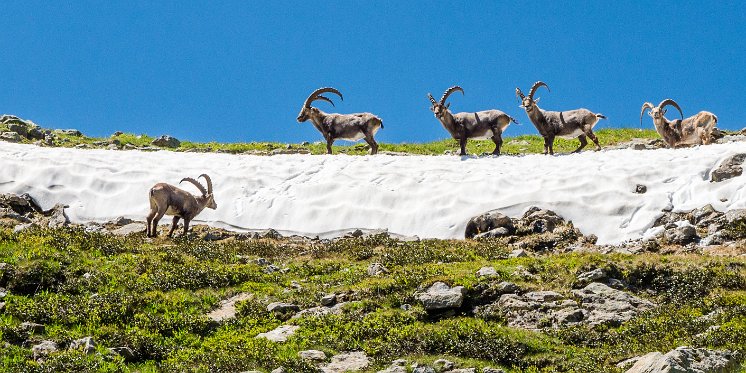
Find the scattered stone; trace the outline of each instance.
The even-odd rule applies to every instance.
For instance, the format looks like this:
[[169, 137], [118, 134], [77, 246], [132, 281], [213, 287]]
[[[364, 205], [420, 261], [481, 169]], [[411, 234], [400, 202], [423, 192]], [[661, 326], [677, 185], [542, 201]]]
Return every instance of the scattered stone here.
[[323, 351], [315, 350], [303, 350], [305, 351], [300, 351], [298, 354], [301, 359], [305, 360], [318, 361], [322, 361], [326, 359], [326, 355]]
[[145, 232], [146, 228], [145, 224], [140, 222], [134, 222], [136, 223], [131, 223], [123, 226], [112, 231], [111, 233], [118, 236], [126, 236], [132, 234], [140, 233]]
[[727, 350], [720, 351], [701, 348], [693, 348], [692, 347], [679, 347], [665, 354], [658, 352], [652, 352], [637, 358], [633, 366], [625, 373], [662, 373], [691, 372], [695, 373], [724, 372], [736, 369], [738, 365], [738, 360], [735, 353]]
[[380, 263], [371, 263], [367, 269], [367, 274], [370, 276], [378, 276], [384, 274], [389, 273], [388, 269]]
[[432, 364], [434, 364], [434, 368], [439, 371], [444, 371], [451, 370], [455, 367], [455, 363], [451, 361], [444, 359], [438, 359]]
[[236, 304], [243, 301], [248, 300], [252, 298], [252, 294], [248, 293], [240, 293], [220, 302], [219, 307], [208, 313], [207, 317], [216, 322], [222, 322], [231, 319], [235, 318], [236, 312]]
[[637, 184], [635, 189], [635, 193], [639, 194], [643, 194], [647, 192], [647, 188], [646, 186], [641, 184]]
[[428, 366], [415, 366], [417, 367], [413, 367], [412, 373], [436, 373], [436, 371], [432, 368]]
[[494, 277], [498, 276], [498, 274], [494, 267], [482, 267], [476, 272], [477, 277]]
[[90, 336], [72, 341], [70, 345], [69, 349], [74, 350], [81, 350], [87, 354], [93, 354], [96, 350], [96, 345], [97, 345], [91, 336]]
[[725, 159], [716, 169], [711, 172], [711, 182], [719, 182], [736, 177], [742, 175], [743, 170], [742, 165], [746, 159], [746, 153], [739, 153], [741, 154], [736, 154]]
[[319, 317], [327, 315], [338, 315], [342, 313], [344, 306], [348, 303], [344, 302], [340, 302], [331, 307], [324, 306], [314, 307], [302, 310], [291, 317], [294, 319], [305, 317]]
[[161, 147], [174, 148], [178, 148], [181, 144], [179, 140], [171, 136], [165, 135], [164, 135], [154, 139], [151, 143], [152, 145]]
[[288, 303], [280, 302], [272, 302], [267, 307], [267, 311], [277, 314], [290, 313], [294, 313], [300, 311], [300, 307], [297, 305]]
[[20, 330], [23, 332], [30, 334], [43, 334], [45, 331], [45, 326], [41, 324], [30, 322], [23, 322], [20, 326]]
[[284, 342], [297, 331], [301, 327], [293, 325], [282, 325], [268, 332], [258, 334], [255, 338], [264, 338], [277, 343]]
[[333, 306], [336, 302], [336, 294], [335, 295], [334, 293], [323, 296], [320, 301], [323, 306]]
[[331, 358], [331, 362], [327, 365], [321, 368], [323, 373], [341, 373], [353, 371], [361, 371], [368, 367], [370, 363], [368, 356], [362, 351], [357, 351], [355, 352], [349, 352], [335, 355]]
[[503, 228], [505, 229], [494, 233], [497, 234], [501, 234], [506, 231], [508, 235], [516, 230], [511, 219], [503, 214], [495, 210], [493, 210], [472, 218], [467, 223], [465, 231], [465, 238], [470, 239], [482, 233], [488, 232], [498, 228]]
[[1, 139], [8, 142], [12, 142], [16, 143], [21, 141], [21, 137], [18, 133], [14, 132], [2, 132], [4, 133], [0, 134], [0, 139]]
[[695, 227], [689, 224], [685, 224], [677, 227], [665, 230], [664, 237], [666, 241], [673, 244], [684, 245], [688, 244], [695, 241], [699, 238], [696, 231]]
[[116, 226], [125, 226], [134, 222], [133, 220], [128, 218], [122, 217], [120, 216], [111, 221], [111, 225], [112, 224]]
[[57, 343], [52, 341], [46, 340], [32, 347], [33, 357], [34, 360], [38, 360], [44, 358], [50, 354], [57, 351], [58, 347]]
[[132, 362], [136, 360], [136, 356], [134, 352], [131, 348], [127, 347], [112, 347], [114, 348], [109, 348], [108, 351], [123, 358], [125, 362]]
[[514, 258], [527, 257], [528, 255], [526, 251], [522, 249], [516, 249], [511, 251], [508, 256], [510, 258]]
[[433, 284], [423, 292], [415, 293], [415, 297], [423, 304], [425, 310], [430, 311], [449, 309], [457, 308], [461, 307], [465, 294], [465, 290], [463, 286], [450, 287], [446, 284], [442, 282], [437, 282]]
[[407, 373], [407, 369], [406, 367], [407, 361], [403, 359], [398, 359], [393, 361], [389, 367], [383, 370], [378, 371], [377, 373]]

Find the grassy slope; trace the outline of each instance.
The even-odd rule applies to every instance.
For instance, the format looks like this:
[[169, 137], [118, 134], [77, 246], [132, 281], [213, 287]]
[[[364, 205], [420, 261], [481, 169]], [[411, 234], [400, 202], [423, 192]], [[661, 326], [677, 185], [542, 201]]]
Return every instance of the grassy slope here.
[[[271, 151], [275, 149], [285, 149], [287, 144], [264, 142], [238, 143], [219, 143], [215, 142], [201, 143], [186, 141], [182, 141], [180, 147], [172, 150], [179, 151], [218, 151], [232, 153], [241, 153], [249, 151]], [[450, 139], [424, 143], [407, 143], [395, 144], [381, 143], [379, 151], [401, 152], [405, 153], [431, 155], [440, 155], [449, 150], [455, 153], [459, 151], [458, 142]], [[128, 144], [138, 147], [151, 146], [152, 137], [145, 135], [123, 134], [109, 138], [94, 138], [85, 136], [81, 137], [57, 133], [58, 139], [56, 146], [72, 147], [82, 144], [92, 145], [117, 140], [123, 145]], [[653, 139], [660, 138], [654, 130], [644, 130], [633, 128], [623, 128], [619, 129], [604, 129], [596, 131], [602, 146], [606, 147], [629, 141], [634, 138]], [[502, 152], [506, 154], [516, 154], [539, 153], [543, 152], [543, 140], [537, 135], [523, 135], [515, 137], [505, 137]], [[495, 144], [490, 140], [472, 140], [468, 142], [467, 151], [472, 154], [492, 153]], [[367, 154], [367, 143], [356, 143], [348, 146], [334, 146], [333, 152], [355, 155]], [[324, 154], [327, 148], [315, 137], [309, 145], [295, 144], [290, 145], [295, 149], [307, 149], [313, 154]], [[579, 144], [577, 140], [566, 140], [557, 138], [555, 145], [555, 152], [569, 152], [575, 149]], [[7, 130], [0, 124], [0, 132]], [[586, 149], [593, 149], [592, 143]], [[346, 143], [340, 140], [340, 144]]]
[[[590, 372], [617, 371], [614, 362], [655, 350], [664, 351], [683, 345], [746, 350], [746, 259], [696, 256], [570, 254], [507, 259], [507, 249], [498, 241], [429, 241], [404, 243], [381, 237], [342, 240], [334, 243], [294, 243], [290, 241], [257, 240], [216, 243], [182, 239], [147, 242], [139, 236], [120, 238], [67, 229], [14, 234], [0, 229], [0, 261], [10, 264], [0, 278], [0, 285], [9, 289], [5, 309], [0, 316], [0, 371], [238, 371], [252, 369], [268, 371], [282, 365], [294, 372], [315, 371], [297, 357], [297, 351], [314, 348], [330, 353], [349, 350], [365, 350], [379, 369], [398, 357], [427, 363], [444, 356], [469, 367], [500, 366], [511, 372], [566, 371]], [[525, 289], [551, 289], [568, 295], [577, 273], [599, 267], [632, 285], [636, 293], [663, 306], [619, 327], [577, 327], [541, 333], [505, 327], [503, 320], [460, 315], [438, 320], [429, 318], [413, 297], [417, 288], [439, 280], [467, 287], [471, 299], [483, 288], [505, 280], [515, 282]], [[253, 337], [287, 322], [265, 312], [269, 301], [290, 301], [305, 308], [319, 305], [320, 296], [329, 292], [353, 292], [352, 298], [361, 301], [345, 308], [343, 315], [288, 321], [301, 327], [284, 345]], [[120, 359], [67, 351], [52, 355], [43, 367], [32, 361], [29, 347], [18, 344], [27, 338], [18, 325], [25, 320], [46, 324], [46, 333], [31, 336], [32, 340], [52, 339], [64, 346], [74, 339], [91, 335], [99, 343], [99, 352], [105, 353], [105, 347], [130, 346], [141, 360], [126, 364]], [[239, 318], [224, 325], [212, 325], [204, 315], [222, 299], [241, 291], [253, 293], [254, 299], [239, 304]], [[263, 256], [288, 272], [267, 274], [252, 260]], [[377, 278], [366, 275], [366, 267], [373, 262], [382, 262], [391, 272]], [[496, 267], [499, 277], [491, 280], [477, 279], [474, 273], [485, 264]], [[519, 264], [535, 275], [534, 279], [512, 274]], [[717, 309], [722, 312], [709, 321], [698, 317]], [[698, 336], [712, 325], [721, 325], [717, 330]], [[414, 305], [406, 311], [400, 307], [404, 303]], [[293, 280], [302, 286], [294, 289]]]

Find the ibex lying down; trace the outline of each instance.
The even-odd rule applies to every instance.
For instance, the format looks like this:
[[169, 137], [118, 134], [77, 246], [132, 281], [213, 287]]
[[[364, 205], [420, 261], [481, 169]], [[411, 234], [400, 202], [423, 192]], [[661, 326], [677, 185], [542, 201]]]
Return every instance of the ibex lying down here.
[[321, 95], [323, 93], [333, 93], [339, 96], [343, 100], [342, 94], [334, 88], [327, 87], [315, 90], [306, 100], [297, 118], [297, 122], [304, 122], [310, 119], [316, 129], [320, 131], [326, 140], [327, 146], [327, 153], [332, 155], [332, 145], [335, 140], [339, 139], [351, 141], [357, 141], [363, 138], [370, 145], [370, 154], [376, 154], [378, 150], [378, 145], [375, 140], [374, 136], [380, 128], [383, 128], [382, 120], [378, 117], [370, 113], [340, 114], [333, 113], [328, 114], [314, 107], [310, 106], [313, 101], [320, 100], [328, 102], [335, 106], [331, 99]]
[[201, 212], [206, 207], [215, 210], [217, 206], [214, 200], [212, 181], [208, 175], [203, 174], [199, 176], [206, 180], [207, 186], [207, 190], [196, 180], [192, 178], [183, 178], [180, 183], [186, 181], [190, 182], [196, 186], [201, 192], [202, 196], [195, 196], [188, 192], [169, 184], [163, 183], [159, 183], [153, 186], [149, 193], [150, 206], [151, 210], [147, 218], [147, 237], [153, 237], [157, 236], [157, 229], [159, 220], [165, 215], [169, 215], [174, 216], [168, 236], [171, 237], [177, 225], [180, 218], [184, 218], [184, 235], [188, 234], [189, 222]]
[[445, 91], [439, 102], [436, 102], [432, 95], [428, 92], [428, 97], [432, 103], [431, 110], [444, 127], [451, 135], [454, 139], [459, 140], [460, 145], [461, 155], [466, 155], [466, 147], [467, 139], [482, 139], [491, 138], [496, 146], [493, 152], [494, 155], [499, 155], [501, 146], [503, 142], [502, 138], [502, 134], [509, 125], [511, 121], [517, 123], [514, 119], [502, 111], [496, 110], [490, 110], [473, 113], [460, 113], [452, 114], [449, 109], [450, 103], [446, 105], [446, 101], [451, 94], [456, 91], [464, 92], [462, 88], [458, 86], [454, 86]]
[[599, 142], [592, 130], [599, 119], [607, 119], [601, 114], [596, 114], [584, 108], [574, 110], [559, 112], [542, 110], [536, 104], [540, 99], [533, 100], [533, 97], [537, 89], [542, 86], [549, 88], [544, 82], [538, 81], [531, 87], [528, 97], [524, 96], [520, 89], [516, 87], [516, 94], [521, 101], [521, 107], [525, 109], [531, 121], [544, 139], [544, 154], [548, 153], [553, 155], [553, 141], [556, 136], [564, 138], [573, 138], [577, 137], [580, 141], [580, 145], [573, 153], [580, 152], [587, 144], [586, 136], [594, 142], [599, 151], [601, 148]]
[[[640, 116], [640, 122], [642, 125], [642, 118], [645, 111], [649, 109], [649, 115], [653, 118], [653, 122], [657, 132], [670, 147], [674, 147], [692, 145], [709, 144], [711, 141], [711, 136], [713, 129], [717, 123], [717, 117], [712, 113], [706, 111], [702, 111], [691, 117], [683, 119], [683, 113], [678, 104], [673, 99], [664, 99], [657, 107], [648, 102], [643, 104]], [[682, 119], [678, 119], [670, 121], [664, 117], [667, 104], [675, 107], [680, 113]]]

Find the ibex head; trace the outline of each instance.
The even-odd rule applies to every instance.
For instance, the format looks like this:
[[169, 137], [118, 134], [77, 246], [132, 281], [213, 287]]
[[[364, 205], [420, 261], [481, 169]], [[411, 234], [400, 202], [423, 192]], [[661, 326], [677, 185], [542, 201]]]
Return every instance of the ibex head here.
[[319, 113], [318, 109], [310, 106], [313, 101], [320, 100], [325, 101], [331, 103], [333, 107], [334, 105], [332, 100], [320, 94], [325, 93], [333, 93], [339, 96], [343, 100], [342, 94], [335, 88], [327, 87], [316, 89], [311, 95], [310, 94], [304, 103], [300, 112], [297, 118], [297, 122], [305, 122], [312, 116]]
[[212, 209], [216, 209], [217, 205], [214, 199], [213, 190], [213, 185], [211, 180], [209, 176], [205, 174], [202, 174], [198, 177], [203, 177], [206, 181], [207, 185], [207, 189], [203, 186], [196, 180], [192, 178], [188, 177], [181, 180], [180, 183], [185, 181], [190, 182], [196, 186], [200, 190], [202, 194], [201, 198], [203, 198], [205, 202], [205, 207]]
[[541, 81], [537, 81], [531, 88], [528, 96], [525, 96], [519, 88], [516, 88], [516, 95], [521, 101], [521, 105], [518, 107], [524, 108], [529, 113], [536, 105], [541, 98], [533, 99], [534, 95], [539, 87], [544, 86], [550, 91], [548, 85]]
[[444, 93], [440, 100], [441, 101], [436, 101], [430, 93], [428, 93], [428, 97], [432, 104], [430, 109], [434, 114], [436, 118], [440, 119], [444, 117], [446, 112], [449, 111], [450, 103], [446, 104], [446, 101], [450, 95], [454, 92], [459, 91], [464, 95], [464, 90], [458, 86], [454, 86], [447, 89]]
[[678, 104], [674, 100], [670, 99], [664, 99], [657, 107], [648, 102], [644, 103], [641, 110], [640, 121], [642, 125], [642, 116], [648, 108], [650, 110], [648, 114], [655, 120], [659, 120], [663, 118], [667, 111], [664, 106], [670, 105], [676, 108], [680, 113], [682, 121], [683, 119], [683, 113]]

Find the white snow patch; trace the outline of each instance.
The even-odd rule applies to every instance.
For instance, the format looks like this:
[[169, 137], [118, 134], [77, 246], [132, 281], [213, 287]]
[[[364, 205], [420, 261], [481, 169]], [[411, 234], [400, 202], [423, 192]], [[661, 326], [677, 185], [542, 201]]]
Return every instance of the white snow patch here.
[[[93, 221], [102, 222], [121, 216], [143, 220], [149, 209], [148, 189], [157, 182], [177, 184], [181, 178], [206, 173], [213, 178], [218, 210], [204, 210], [195, 221], [237, 230], [272, 228], [286, 232], [317, 234], [351, 228], [386, 229], [394, 233], [430, 238], [462, 238], [468, 218], [496, 208], [510, 216], [517, 216], [533, 205], [553, 210], [576, 225], [584, 233], [597, 235], [601, 244], [611, 244], [642, 237], [665, 207], [670, 206], [676, 211], [689, 210], [709, 203], [719, 210], [746, 208], [746, 175], [717, 183], [709, 183], [709, 171], [726, 157], [744, 151], [744, 143], [719, 144], [685, 149], [588, 151], [578, 154], [554, 156], [535, 155], [490, 157], [414, 156], [279, 155], [275, 156], [93, 150], [37, 147], [30, 145], [2, 143], [0, 149], [0, 192], [29, 193], [46, 208], [58, 202], [69, 204], [68, 214], [73, 222]], [[647, 194], [634, 194], [636, 184], [647, 185]], [[196, 193], [194, 187], [186, 183], [181, 187]]]

